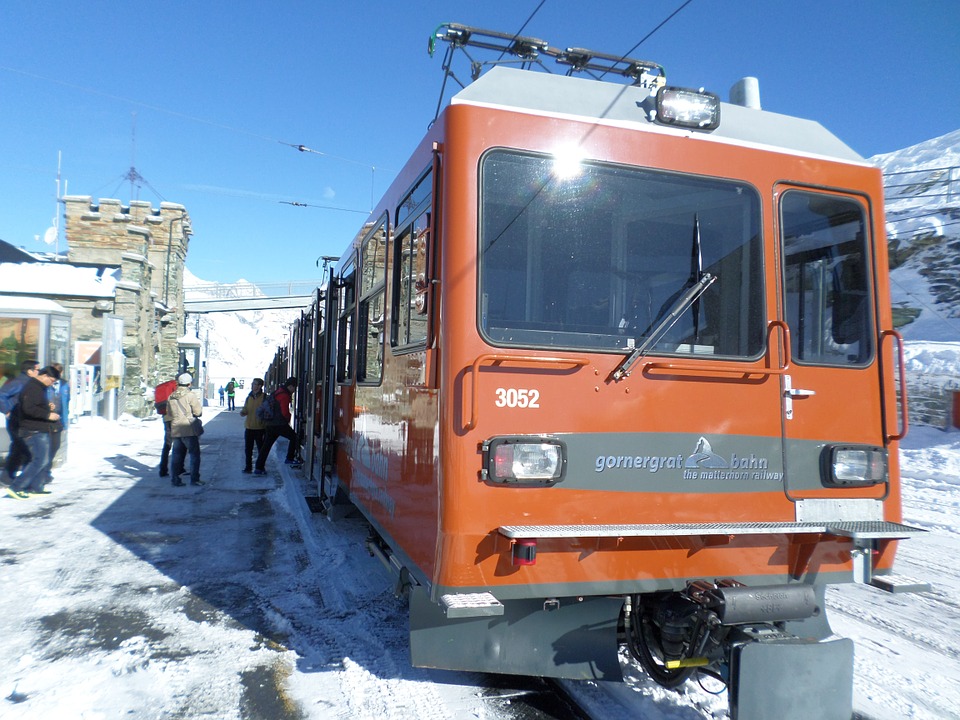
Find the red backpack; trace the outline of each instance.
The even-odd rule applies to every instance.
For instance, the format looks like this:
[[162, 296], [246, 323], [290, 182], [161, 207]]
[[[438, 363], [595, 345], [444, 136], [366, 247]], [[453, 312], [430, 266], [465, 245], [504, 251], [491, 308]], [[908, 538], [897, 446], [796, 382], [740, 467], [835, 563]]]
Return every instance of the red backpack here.
[[158, 414], [165, 415], [167, 411], [167, 402], [169, 397], [177, 387], [177, 380], [170, 380], [157, 386], [155, 390], [155, 408]]

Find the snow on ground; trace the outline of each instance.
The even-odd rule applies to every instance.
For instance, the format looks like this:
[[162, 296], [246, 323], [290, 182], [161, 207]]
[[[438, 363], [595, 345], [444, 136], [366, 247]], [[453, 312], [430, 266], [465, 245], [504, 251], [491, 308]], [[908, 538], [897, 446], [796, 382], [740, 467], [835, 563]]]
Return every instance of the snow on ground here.
[[69, 460], [55, 475], [51, 496], [20, 500], [0, 498], [0, 617], [1, 717], [12, 720], [41, 718], [264, 718], [496, 718], [496, 698], [482, 698], [468, 676], [431, 673], [409, 667], [403, 606], [393, 597], [388, 576], [363, 548], [364, 528], [358, 521], [340, 521], [336, 526], [309, 516], [299, 482], [287, 467], [274, 466], [264, 478], [241, 474], [242, 423], [238, 414], [214, 410], [206, 420], [201, 471], [207, 486], [176, 488], [156, 474], [162, 431], [159, 420], [83, 418], [69, 430]]
[[[51, 496], [26, 500], [0, 499], [0, 667], [0, 717], [20, 720], [46, 717], [103, 720], [110, 718], [310, 719], [331, 718], [468, 718], [567, 717], [559, 712], [519, 713], [522, 696], [537, 691], [522, 683], [491, 689], [489, 677], [411, 668], [407, 648], [405, 606], [393, 597], [390, 577], [364, 549], [365, 526], [355, 519], [330, 522], [308, 512], [300, 475], [276, 464], [264, 478], [240, 474], [242, 431], [239, 415], [208, 408], [201, 471], [207, 486], [175, 488], [156, 474], [162, 431], [158, 420], [84, 418], [69, 431], [69, 461], [56, 472]], [[905, 522], [930, 530], [929, 536], [901, 543], [895, 571], [934, 583], [926, 595], [892, 595], [847, 585], [827, 592], [833, 630], [856, 641], [855, 702], [858, 717], [879, 720], [960, 718], [960, 521], [960, 431], [915, 426], [901, 448]], [[727, 718], [725, 693], [714, 697], [690, 682], [677, 694], [635, 677], [626, 685], [567, 683], [595, 717], [686, 720]], [[938, 344], [912, 353], [955, 374], [960, 366], [960, 346]]]
[[931, 720], [960, 717], [960, 563], [956, 562], [960, 554], [960, 430], [945, 431], [928, 427], [914, 427], [900, 449], [904, 483], [903, 514], [905, 523], [928, 530], [930, 535], [900, 543], [895, 569], [899, 573], [932, 583], [932, 592], [922, 594], [890, 595], [860, 586], [844, 586], [828, 590], [828, 599], [833, 631], [856, 640], [855, 707], [868, 717], [894, 720], [900, 718], [925, 718]]

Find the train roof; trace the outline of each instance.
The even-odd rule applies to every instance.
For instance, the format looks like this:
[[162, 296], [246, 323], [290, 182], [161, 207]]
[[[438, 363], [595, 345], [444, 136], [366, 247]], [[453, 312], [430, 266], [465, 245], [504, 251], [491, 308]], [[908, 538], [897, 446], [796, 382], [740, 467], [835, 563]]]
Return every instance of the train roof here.
[[754, 146], [848, 162], [866, 163], [862, 157], [817, 122], [727, 103], [721, 103], [720, 124], [717, 129], [709, 132], [669, 127], [653, 122], [644, 107], [649, 105], [650, 90], [645, 88], [582, 78], [501, 67], [494, 67], [452, 98], [451, 104], [469, 104], [596, 121], [604, 123]]

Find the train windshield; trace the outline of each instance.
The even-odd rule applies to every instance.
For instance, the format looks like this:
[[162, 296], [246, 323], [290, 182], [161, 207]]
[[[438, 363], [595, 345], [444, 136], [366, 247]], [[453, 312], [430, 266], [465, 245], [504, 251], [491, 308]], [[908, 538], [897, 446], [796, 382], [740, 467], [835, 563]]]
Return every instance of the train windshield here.
[[[562, 163], [550, 156], [495, 149], [484, 156], [481, 167], [480, 276], [480, 328], [486, 338], [494, 345], [628, 352], [647, 343], [645, 353], [722, 356], [740, 359], [759, 356], [764, 347], [764, 319], [760, 203], [756, 190], [744, 183], [593, 162]], [[715, 279], [694, 301], [678, 305], [678, 300], [708, 276]], [[680, 306], [683, 312], [665, 330], [662, 319]]]

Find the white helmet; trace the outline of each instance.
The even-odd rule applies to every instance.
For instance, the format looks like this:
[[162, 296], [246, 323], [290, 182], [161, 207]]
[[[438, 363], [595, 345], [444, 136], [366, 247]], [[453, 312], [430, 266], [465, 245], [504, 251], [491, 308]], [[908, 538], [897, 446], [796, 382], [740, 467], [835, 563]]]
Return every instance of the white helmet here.
[[177, 379], [178, 385], [187, 386], [192, 385], [193, 380], [192, 376], [188, 373], [184, 373], [179, 375]]

